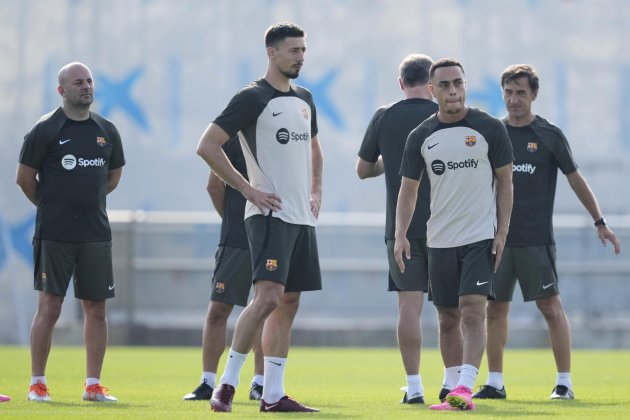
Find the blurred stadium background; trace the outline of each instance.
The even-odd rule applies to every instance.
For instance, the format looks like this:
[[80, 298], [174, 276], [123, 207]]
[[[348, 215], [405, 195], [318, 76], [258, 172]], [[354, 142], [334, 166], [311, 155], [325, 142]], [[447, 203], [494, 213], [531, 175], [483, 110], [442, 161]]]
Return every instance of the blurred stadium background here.
[[[306, 64], [298, 82], [312, 90], [318, 107], [318, 119], [325, 160], [323, 216], [318, 231], [325, 291], [304, 295], [293, 339], [297, 345], [395, 345], [396, 295], [386, 292], [386, 261], [383, 240], [384, 180], [359, 181], [353, 168], [367, 122], [378, 106], [400, 99], [396, 78], [399, 61], [410, 52], [426, 53], [436, 58], [451, 56], [462, 60], [467, 72], [469, 103], [499, 117], [504, 115], [498, 76], [507, 65], [517, 62], [534, 63], [541, 75], [541, 89], [534, 111], [561, 126], [568, 137], [579, 165], [595, 192], [606, 215], [627, 248], [630, 241], [630, 40], [630, 2], [623, 0], [517, 0], [511, 1], [429, 0], [184, 0], [177, 2], [165, 0], [0, 0], [0, 145], [0, 344], [26, 344], [37, 295], [32, 290], [31, 247], [34, 209], [14, 184], [15, 170], [23, 137], [40, 115], [61, 104], [56, 91], [56, 71], [69, 61], [82, 61], [92, 68], [96, 83], [95, 110], [115, 121], [123, 137], [127, 161], [120, 187], [107, 199], [114, 233], [118, 297], [110, 303], [111, 344], [199, 344], [220, 222], [205, 191], [208, 167], [193, 153], [200, 134], [241, 86], [264, 73], [266, 62], [262, 34], [270, 24], [288, 19], [302, 25], [308, 33]], [[630, 293], [627, 288], [630, 266], [627, 249], [618, 258], [598, 243], [590, 220], [562, 176], [556, 202], [556, 230], [562, 297], [572, 322], [576, 347], [630, 347]], [[545, 346], [547, 341], [544, 323], [533, 304], [524, 305], [517, 291], [511, 322], [511, 346]], [[54, 341], [71, 345], [82, 341], [80, 309], [70, 290]], [[431, 303], [424, 310], [425, 343], [436, 344], [436, 316]]]

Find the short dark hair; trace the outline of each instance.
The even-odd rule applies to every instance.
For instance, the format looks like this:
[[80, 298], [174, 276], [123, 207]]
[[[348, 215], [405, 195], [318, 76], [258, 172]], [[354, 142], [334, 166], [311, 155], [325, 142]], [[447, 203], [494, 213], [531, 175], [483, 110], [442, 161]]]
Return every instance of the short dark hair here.
[[411, 87], [428, 84], [429, 80], [429, 71], [433, 61], [431, 57], [421, 54], [409, 54], [402, 62], [399, 67], [400, 78], [404, 86]]
[[268, 28], [265, 34], [265, 47], [274, 47], [276, 43], [283, 40], [288, 37], [302, 38], [306, 36], [305, 32], [302, 28], [295, 24], [288, 22], [284, 22], [275, 24]]
[[522, 77], [526, 77], [532, 92], [537, 92], [539, 88], [539, 79], [538, 74], [536, 70], [533, 65], [527, 64], [514, 64], [509, 66], [502, 72], [501, 77], [501, 88], [507, 83], [514, 80]]
[[464, 68], [460, 62], [454, 59], [448, 58], [443, 58], [433, 63], [430, 69], [429, 76], [431, 78], [433, 78], [435, 72], [438, 68], [447, 67], [451, 67], [456, 66], [460, 68], [465, 75], [465, 73]]

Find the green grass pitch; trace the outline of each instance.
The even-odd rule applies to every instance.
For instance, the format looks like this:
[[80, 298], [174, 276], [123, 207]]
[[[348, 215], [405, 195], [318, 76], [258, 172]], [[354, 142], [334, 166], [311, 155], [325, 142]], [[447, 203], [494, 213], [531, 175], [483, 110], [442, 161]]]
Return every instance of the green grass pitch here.
[[[0, 346], [0, 393], [11, 395], [11, 402], [0, 403], [0, 418], [33, 419], [207, 419], [212, 417], [247, 418], [264, 416], [339, 419], [429, 419], [461, 416], [482, 418], [573, 419], [627, 419], [630, 412], [630, 351], [607, 351], [575, 350], [573, 358], [573, 380], [576, 396], [575, 401], [550, 401], [548, 397], [554, 385], [555, 371], [551, 350], [509, 350], [506, 354], [506, 385], [508, 401], [478, 401], [476, 412], [430, 412], [426, 406], [407, 406], [399, 404], [402, 394], [399, 388], [405, 385], [405, 377], [397, 348], [293, 348], [290, 353], [285, 382], [287, 392], [302, 403], [322, 409], [322, 413], [306, 414], [263, 414], [258, 412], [258, 404], [247, 399], [252, 370], [252, 357], [245, 363], [232, 414], [212, 413], [207, 402], [187, 402], [180, 399], [197, 385], [200, 375], [200, 348], [109, 347], [101, 380], [120, 401], [115, 406], [81, 402], [85, 358], [83, 348], [54, 346], [49, 359], [47, 377], [53, 403], [33, 403], [26, 400], [30, 363], [29, 348]], [[427, 404], [436, 403], [443, 372], [439, 351], [427, 348], [423, 351], [421, 371]], [[484, 384], [487, 374], [483, 365], [476, 385]]]

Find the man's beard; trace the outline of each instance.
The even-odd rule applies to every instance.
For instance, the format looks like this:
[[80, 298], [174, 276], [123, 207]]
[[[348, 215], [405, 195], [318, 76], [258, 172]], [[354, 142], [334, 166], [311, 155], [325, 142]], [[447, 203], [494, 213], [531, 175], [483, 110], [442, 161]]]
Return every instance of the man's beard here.
[[297, 71], [292, 72], [288, 71], [282, 71], [281, 69], [281, 73], [286, 77], [290, 79], [296, 79], [299, 75], [299, 70]]

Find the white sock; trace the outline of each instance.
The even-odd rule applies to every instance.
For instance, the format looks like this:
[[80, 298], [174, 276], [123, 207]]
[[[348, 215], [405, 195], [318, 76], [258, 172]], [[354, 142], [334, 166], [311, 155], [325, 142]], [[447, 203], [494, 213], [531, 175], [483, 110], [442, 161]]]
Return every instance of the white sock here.
[[272, 404], [280, 400], [285, 395], [284, 386], [284, 374], [287, 358], [269, 357], [264, 356], [264, 367], [265, 371], [263, 389], [263, 398], [266, 403]]
[[239, 353], [230, 348], [228, 355], [227, 363], [223, 374], [220, 380], [220, 384], [228, 384], [233, 386], [236, 388], [239, 382], [240, 376], [240, 372], [248, 354]]
[[205, 383], [209, 386], [214, 389], [216, 384], [216, 374], [215, 372], [211, 372], [203, 371], [201, 379], [201, 383]]
[[488, 378], [487, 385], [489, 385], [499, 390], [503, 389], [504, 383], [503, 376], [502, 372], [489, 372], [488, 374]]
[[572, 390], [573, 389], [571, 380], [571, 376], [570, 372], [558, 372], [557, 375], [557, 385], [563, 385]]
[[464, 386], [472, 390], [474, 386], [475, 381], [478, 374], [478, 368], [472, 365], [464, 364], [461, 368], [461, 372], [457, 386]]
[[406, 375], [407, 385], [407, 397], [410, 398], [417, 395], [424, 396], [424, 391], [421, 380], [421, 376], [419, 375]]
[[31, 377], [30, 386], [34, 385], [39, 381], [40, 383], [45, 385], [46, 383], [46, 377], [44, 376], [33, 376]]
[[444, 378], [442, 387], [451, 390], [455, 388], [459, 380], [461, 366], [454, 366], [452, 367], [444, 368]]
[[264, 382], [264, 376], [262, 375], [254, 375], [253, 379], [252, 380], [252, 385], [255, 384], [260, 385], [262, 386]]
[[85, 386], [88, 387], [100, 383], [100, 379], [99, 378], [89, 377], [87, 379], [86, 377]]

